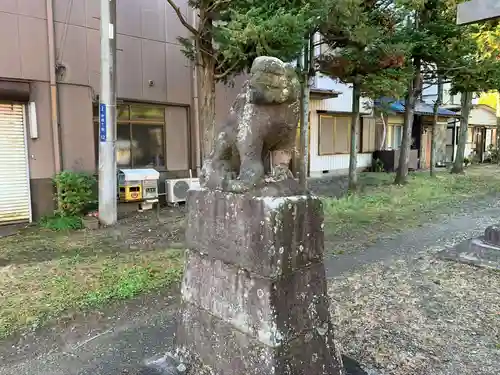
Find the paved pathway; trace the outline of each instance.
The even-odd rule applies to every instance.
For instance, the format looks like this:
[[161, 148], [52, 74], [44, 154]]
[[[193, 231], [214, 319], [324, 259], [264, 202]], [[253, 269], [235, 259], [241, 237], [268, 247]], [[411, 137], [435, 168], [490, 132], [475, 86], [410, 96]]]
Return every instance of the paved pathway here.
[[[173, 338], [176, 305], [175, 300], [167, 296], [158, 295], [145, 297], [109, 311], [91, 314], [76, 320], [84, 323], [72, 323], [65, 327], [58, 327], [47, 330], [35, 337], [27, 336], [18, 341], [0, 344], [0, 375], [102, 375], [137, 374], [136, 366], [143, 361], [166, 351], [171, 343]], [[326, 263], [328, 276], [333, 277], [342, 273], [353, 271], [359, 266], [396, 257], [414, 257], [420, 251], [426, 248], [451, 245], [469, 237], [480, 234], [486, 227], [500, 218], [500, 205], [493, 197], [486, 201], [467, 203], [460, 214], [443, 216], [437, 223], [406, 231], [394, 236], [382, 238], [372, 246], [355, 255], [349, 254], [329, 258]]]

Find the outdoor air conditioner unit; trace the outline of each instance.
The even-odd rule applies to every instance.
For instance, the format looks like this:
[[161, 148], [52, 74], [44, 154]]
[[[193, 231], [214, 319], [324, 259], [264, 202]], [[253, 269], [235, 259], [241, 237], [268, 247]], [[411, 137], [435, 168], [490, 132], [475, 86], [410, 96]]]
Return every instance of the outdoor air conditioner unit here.
[[165, 182], [165, 186], [167, 194], [167, 203], [174, 203], [185, 202], [187, 198], [187, 193], [190, 188], [200, 188], [200, 183], [198, 178], [184, 178], [180, 179], [167, 179]]

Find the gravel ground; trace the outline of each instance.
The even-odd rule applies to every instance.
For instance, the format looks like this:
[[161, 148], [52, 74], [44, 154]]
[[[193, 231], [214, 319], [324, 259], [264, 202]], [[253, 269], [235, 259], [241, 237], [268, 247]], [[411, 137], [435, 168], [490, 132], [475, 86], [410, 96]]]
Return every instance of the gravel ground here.
[[158, 216], [156, 209], [141, 213], [135, 212], [131, 212], [121, 217], [118, 224], [114, 227], [102, 229], [98, 234], [104, 237], [111, 237], [115, 242], [121, 246], [133, 250], [142, 249], [167, 248], [165, 247], [178, 248], [183, 248], [184, 238], [185, 217], [187, 209], [185, 204], [175, 207], [162, 207]]
[[375, 263], [359, 268], [354, 272], [332, 279], [330, 283], [330, 295], [332, 299], [333, 315], [343, 352], [376, 370], [380, 375], [494, 375], [500, 372], [500, 273], [461, 264], [436, 260], [433, 255], [440, 246], [423, 251], [415, 260], [401, 259], [383, 263]]

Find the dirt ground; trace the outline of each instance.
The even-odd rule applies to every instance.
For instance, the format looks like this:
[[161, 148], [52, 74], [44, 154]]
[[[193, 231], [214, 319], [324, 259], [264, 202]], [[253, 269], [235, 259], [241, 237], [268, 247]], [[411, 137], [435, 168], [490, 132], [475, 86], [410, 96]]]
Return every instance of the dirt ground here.
[[[438, 221], [388, 237], [381, 236], [374, 245], [365, 249], [355, 257], [350, 254], [332, 256], [326, 261], [333, 318], [342, 351], [360, 362], [375, 375], [496, 375], [500, 364], [500, 327], [499, 302], [500, 274], [464, 265], [436, 260], [433, 255], [445, 246], [451, 246], [467, 237], [477, 235], [500, 216], [500, 203], [493, 198], [477, 203], [459, 214], [441, 216]], [[0, 375], [95, 375], [137, 374], [133, 369], [145, 360], [166, 352], [172, 343], [178, 306], [171, 291], [162, 290], [159, 294], [151, 294], [82, 314], [76, 314], [53, 326], [0, 342]]]
[[[362, 177], [366, 188], [359, 195], [338, 200], [347, 194], [345, 177], [309, 181], [311, 190], [324, 198], [327, 221], [331, 227], [327, 234], [326, 264], [332, 301], [332, 314], [344, 352], [383, 375], [495, 375], [500, 367], [500, 307], [498, 297], [500, 274], [435, 260], [432, 253], [467, 236], [477, 235], [500, 216], [500, 206], [496, 196], [500, 188], [498, 166], [472, 169], [469, 177], [451, 177], [447, 174], [433, 180], [416, 176], [407, 187], [393, 187], [390, 174], [367, 174]], [[123, 361], [133, 363], [157, 354], [170, 342], [171, 329], [175, 324], [175, 290], [164, 287], [161, 270], [174, 262], [166, 249], [183, 249], [186, 206], [182, 205], [174, 208], [166, 207], [159, 212], [132, 213], [120, 218], [118, 226], [94, 231], [78, 231], [68, 235], [29, 228], [0, 240], [0, 271], [27, 296], [22, 304], [15, 304], [20, 294], [4, 283], [11, 309], [24, 308], [34, 296], [42, 309], [47, 300], [39, 296], [46, 282], [62, 293], [55, 302], [73, 298], [75, 279], [102, 283], [104, 295], [90, 296], [106, 302], [88, 309], [65, 311], [57, 323], [23, 332], [0, 342], [0, 375], [16, 373], [20, 375], [46, 374], [57, 375], [118, 374]], [[21, 277], [28, 277], [42, 289], [35, 294], [19, 284]], [[116, 289], [124, 293], [124, 298], [106, 295]], [[55, 284], [44, 269], [56, 273]], [[144, 287], [144, 281], [156, 287], [154, 292]], [[95, 279], [89, 278], [90, 273], [95, 262]], [[124, 278], [114, 276], [122, 266]], [[89, 301], [86, 293], [81, 300]]]
[[334, 317], [343, 351], [365, 364], [377, 369], [381, 375], [498, 375], [500, 363], [500, 273], [491, 270], [479, 269], [466, 265], [438, 260], [433, 257], [434, 250], [430, 249], [413, 260], [396, 259], [386, 264], [376, 263], [361, 268], [352, 273], [331, 280], [330, 289]]

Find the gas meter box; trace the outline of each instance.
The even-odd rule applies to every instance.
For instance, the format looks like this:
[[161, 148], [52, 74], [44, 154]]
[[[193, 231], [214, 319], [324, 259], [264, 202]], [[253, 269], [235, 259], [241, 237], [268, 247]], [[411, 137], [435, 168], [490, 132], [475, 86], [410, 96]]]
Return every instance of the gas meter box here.
[[143, 177], [141, 181], [142, 185], [142, 197], [144, 201], [153, 200], [158, 200], [158, 181], [160, 176], [159, 172], [153, 169], [140, 169], [143, 173]]
[[141, 175], [137, 173], [135, 169], [121, 169], [118, 173], [119, 201], [124, 202], [131, 202], [138, 201], [142, 200], [142, 186]]
[[158, 188], [159, 172], [153, 169], [121, 169], [118, 176], [119, 192], [119, 198], [121, 202], [134, 202], [154, 199], [158, 199]]

